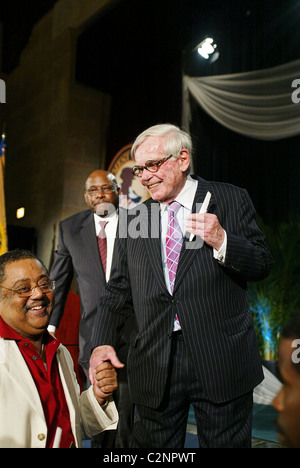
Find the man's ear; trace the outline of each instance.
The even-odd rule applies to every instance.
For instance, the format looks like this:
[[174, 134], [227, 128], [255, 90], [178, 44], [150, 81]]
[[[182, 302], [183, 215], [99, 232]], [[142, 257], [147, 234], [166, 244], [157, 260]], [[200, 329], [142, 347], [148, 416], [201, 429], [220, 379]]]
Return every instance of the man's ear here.
[[182, 172], [186, 172], [188, 168], [190, 165], [190, 154], [188, 150], [184, 148], [180, 151], [180, 168]]

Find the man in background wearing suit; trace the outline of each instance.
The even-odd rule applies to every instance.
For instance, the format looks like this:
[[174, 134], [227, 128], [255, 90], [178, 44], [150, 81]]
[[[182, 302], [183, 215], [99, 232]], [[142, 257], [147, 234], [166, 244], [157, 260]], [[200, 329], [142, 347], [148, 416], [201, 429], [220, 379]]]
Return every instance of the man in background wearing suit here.
[[[59, 223], [58, 245], [50, 273], [51, 279], [56, 280], [56, 304], [51, 318], [49, 332], [54, 333], [62, 318], [68, 293], [74, 276], [77, 286], [81, 304], [79, 330], [79, 362], [87, 377], [91, 352], [91, 337], [96, 316], [98, 302], [110, 275], [115, 239], [118, 227], [118, 211], [120, 190], [114, 175], [104, 170], [95, 170], [88, 177], [85, 184], [84, 198], [89, 209], [73, 215]], [[132, 406], [129, 397], [126, 370], [121, 369], [118, 376], [119, 386], [115, 398], [120, 415], [120, 419], [117, 431], [106, 431], [102, 436], [101, 447], [128, 447], [131, 432]], [[123, 334], [117, 346], [125, 363], [128, 349], [127, 337]], [[102, 248], [99, 243], [106, 238], [107, 243], [106, 258], [103, 265], [101, 258]], [[92, 440], [93, 447], [99, 446], [99, 442]], [[102, 228], [102, 221], [106, 222]]]
[[[134, 426], [134, 447], [149, 447], [172, 448], [184, 446], [186, 426], [190, 404], [194, 407], [200, 447], [251, 447], [253, 389], [263, 378], [261, 362], [251, 313], [248, 305], [247, 282], [261, 280], [269, 274], [273, 262], [262, 234], [257, 224], [255, 210], [246, 190], [228, 184], [206, 181], [199, 177], [189, 175], [190, 158], [192, 147], [190, 136], [173, 125], [165, 124], [149, 128], [138, 137], [132, 146], [132, 155], [136, 162], [133, 172], [150, 193], [151, 198], [138, 207], [135, 214], [128, 213], [128, 233], [120, 235], [115, 247], [118, 254], [107, 289], [99, 301], [98, 318], [93, 337], [93, 346], [100, 346], [93, 351], [89, 369], [108, 359], [117, 368], [120, 364], [114, 349], [125, 315], [122, 311], [124, 305], [132, 301], [137, 324], [137, 332], [130, 344], [127, 365], [130, 392], [136, 411]], [[141, 232], [135, 233], [133, 227], [138, 225]]]

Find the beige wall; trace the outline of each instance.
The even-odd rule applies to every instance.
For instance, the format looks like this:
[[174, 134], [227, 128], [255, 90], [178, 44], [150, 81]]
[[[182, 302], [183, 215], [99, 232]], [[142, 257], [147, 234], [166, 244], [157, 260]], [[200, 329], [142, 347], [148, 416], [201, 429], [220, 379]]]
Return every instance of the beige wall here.
[[[29, 42], [23, 52], [19, 65], [7, 78], [6, 120], [7, 142], [6, 171], [6, 212], [8, 224], [37, 228], [38, 254], [47, 265], [49, 265], [54, 236], [59, 220], [85, 208], [83, 193], [84, 182], [88, 174], [96, 168], [104, 167], [106, 150], [105, 137], [108, 124], [110, 105], [110, 97], [96, 90], [90, 89], [76, 82], [74, 78], [76, 42], [77, 36], [95, 15], [101, 13], [110, 2], [106, 0], [91, 1], [81, 0], [60, 0], [51, 11], [40, 20], [33, 29]], [[16, 209], [24, 205], [26, 212], [22, 221], [15, 218]]]

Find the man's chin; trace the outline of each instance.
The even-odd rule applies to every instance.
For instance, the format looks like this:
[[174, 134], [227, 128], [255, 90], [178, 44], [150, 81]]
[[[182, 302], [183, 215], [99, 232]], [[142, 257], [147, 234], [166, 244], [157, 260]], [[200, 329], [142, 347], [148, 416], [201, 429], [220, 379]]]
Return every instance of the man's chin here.
[[104, 203], [96, 205], [95, 210], [96, 215], [100, 216], [101, 217], [105, 217], [115, 212], [116, 210], [114, 206], [114, 205], [107, 203]]
[[103, 210], [96, 213], [96, 214], [101, 217], [107, 217], [109, 213], [108, 210]]
[[159, 186], [158, 186], [151, 189], [147, 188], [147, 190], [153, 200], [158, 201], [163, 203], [164, 198], [164, 194], [162, 190], [161, 190]]

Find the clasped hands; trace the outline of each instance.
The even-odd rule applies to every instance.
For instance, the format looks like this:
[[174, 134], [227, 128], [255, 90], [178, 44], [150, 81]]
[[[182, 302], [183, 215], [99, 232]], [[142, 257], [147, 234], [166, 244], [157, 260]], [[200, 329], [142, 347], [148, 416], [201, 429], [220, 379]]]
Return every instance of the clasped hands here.
[[104, 345], [95, 348], [91, 356], [90, 361], [89, 375], [90, 381], [93, 386], [94, 394], [99, 404], [101, 405], [105, 404], [108, 399], [118, 387], [116, 369], [124, 367], [124, 365], [118, 359], [113, 347]]
[[199, 236], [209, 245], [218, 251], [221, 247], [224, 241], [225, 235], [224, 230], [220, 224], [218, 219], [216, 215], [209, 213], [193, 213], [188, 215], [186, 219], [186, 231]]

